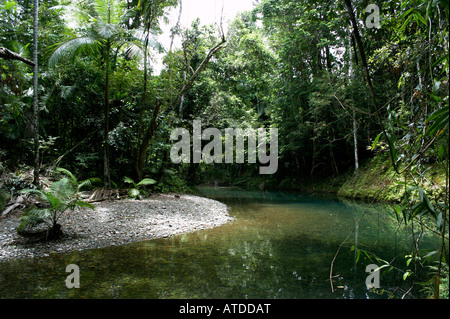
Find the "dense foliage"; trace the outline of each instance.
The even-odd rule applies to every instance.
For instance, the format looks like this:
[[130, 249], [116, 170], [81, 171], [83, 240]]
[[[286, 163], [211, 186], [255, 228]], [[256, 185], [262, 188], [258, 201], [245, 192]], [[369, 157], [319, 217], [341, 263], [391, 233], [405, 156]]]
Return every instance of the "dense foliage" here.
[[[336, 177], [350, 171], [357, 178], [362, 162], [375, 157], [388, 158], [400, 188], [395, 209], [399, 221], [408, 225], [418, 218], [420, 227], [429, 219], [442, 240], [435, 277], [439, 277], [448, 263], [448, 219], [449, 67], [448, 34], [449, 6], [446, 0], [417, 0], [387, 1], [379, 3], [380, 25], [374, 28], [367, 20], [372, 12], [366, 9], [370, 1], [322, 1], [260, 0], [252, 11], [239, 14], [230, 24], [227, 34], [221, 34], [221, 26], [205, 26], [197, 19], [189, 29], [173, 28], [171, 34], [182, 38], [182, 48], [166, 48], [163, 70], [158, 74], [153, 68], [155, 53], [165, 51], [157, 41], [161, 23], [168, 10], [179, 3], [175, 0], [93, 0], [89, 1], [41, 0], [39, 14], [38, 80], [39, 110], [39, 156], [41, 174], [51, 173], [58, 166], [64, 166], [81, 178], [101, 177], [105, 188], [126, 188], [126, 183], [133, 185], [133, 198], [138, 196], [148, 180], [156, 191], [185, 191], [189, 185], [208, 183], [266, 188], [287, 187], [317, 179]], [[172, 142], [168, 139], [173, 128], [183, 127], [192, 133], [192, 120], [201, 118], [203, 127], [279, 128], [279, 166], [276, 175], [258, 175], [258, 164], [172, 164], [169, 155]], [[0, 58], [0, 172], [11, 180], [27, 172], [35, 158], [33, 135], [33, 68], [21, 61]], [[31, 60], [33, 43], [33, 0], [0, 0], [0, 46]], [[445, 174], [438, 186], [427, 178], [426, 172], [435, 169]], [[422, 254], [418, 244], [411, 256], [417, 268]], [[9, 192], [8, 182], [1, 183], [0, 205]]]

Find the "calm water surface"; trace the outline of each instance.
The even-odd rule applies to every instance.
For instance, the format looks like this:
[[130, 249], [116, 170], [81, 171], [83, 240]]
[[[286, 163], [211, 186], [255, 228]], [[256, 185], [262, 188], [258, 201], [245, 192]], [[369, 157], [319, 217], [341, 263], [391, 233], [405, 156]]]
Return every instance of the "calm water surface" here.
[[[203, 195], [222, 201], [230, 207], [230, 214], [236, 218], [234, 222], [217, 228], [161, 239], [114, 247], [53, 255], [45, 258], [26, 259], [0, 263], [0, 298], [238, 298], [376, 298], [383, 297], [368, 291], [365, 286], [365, 266], [371, 262], [362, 257], [354, 267], [355, 255], [351, 248], [353, 246], [374, 252], [381, 258], [389, 261], [395, 258], [404, 264], [404, 255], [411, 253], [411, 240], [408, 232], [398, 231], [389, 208], [278, 192], [256, 193], [224, 188], [201, 188]], [[390, 272], [380, 280], [381, 288], [401, 295], [409, 286], [402, 281], [401, 273]], [[68, 289], [65, 285], [66, 276], [65, 269], [68, 264], [77, 264], [80, 269], [80, 289]], [[340, 245], [348, 236], [335, 261], [333, 270], [335, 293], [331, 291], [330, 278], [330, 265]], [[432, 248], [434, 241], [430, 239], [423, 242]], [[415, 297], [420, 297], [420, 292], [414, 291]], [[359, 220], [358, 227], [352, 232]]]

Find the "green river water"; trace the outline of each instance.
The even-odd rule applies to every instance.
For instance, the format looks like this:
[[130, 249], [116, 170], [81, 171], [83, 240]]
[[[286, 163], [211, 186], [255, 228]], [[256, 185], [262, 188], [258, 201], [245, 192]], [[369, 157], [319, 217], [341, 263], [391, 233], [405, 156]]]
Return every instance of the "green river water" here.
[[[44, 258], [24, 259], [0, 263], [0, 298], [216, 298], [251, 299], [262, 298], [387, 298], [387, 294], [380, 295], [369, 291], [365, 285], [365, 266], [371, 263], [362, 253], [355, 268], [355, 253], [351, 250], [352, 246], [371, 251], [384, 260], [395, 260], [404, 265], [404, 256], [412, 251], [410, 232], [398, 230], [390, 208], [386, 207], [278, 192], [262, 193], [223, 188], [200, 188], [203, 195], [226, 203], [230, 208], [230, 214], [236, 218], [234, 222], [212, 229], [172, 237], [101, 249], [89, 250], [52, 255]], [[400, 272], [393, 271], [380, 277], [380, 288], [393, 293], [398, 297], [409, 288], [409, 282], [404, 282]], [[80, 288], [68, 289], [64, 282], [68, 275], [65, 271], [67, 264], [77, 264], [80, 270]], [[347, 237], [335, 260], [333, 268], [333, 293], [330, 282], [330, 267], [339, 247]], [[433, 239], [424, 238], [422, 249], [434, 248]], [[413, 297], [422, 297], [416, 288], [413, 292]]]

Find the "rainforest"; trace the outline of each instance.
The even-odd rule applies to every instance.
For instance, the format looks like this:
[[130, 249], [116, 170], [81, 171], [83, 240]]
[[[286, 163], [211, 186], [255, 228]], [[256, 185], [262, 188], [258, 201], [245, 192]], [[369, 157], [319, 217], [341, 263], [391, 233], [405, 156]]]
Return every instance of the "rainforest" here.
[[[321, 298], [439, 298], [448, 299], [449, 147], [449, 3], [443, 0], [364, 1], [250, 0], [245, 10], [232, 10], [234, 1], [166, 0], [0, 0], [0, 298], [277, 298], [298, 299]], [[68, 289], [60, 277], [69, 263], [79, 266], [81, 289]], [[381, 276], [379, 288], [365, 286], [368, 265]], [[32, 283], [17, 279], [28, 273]]]

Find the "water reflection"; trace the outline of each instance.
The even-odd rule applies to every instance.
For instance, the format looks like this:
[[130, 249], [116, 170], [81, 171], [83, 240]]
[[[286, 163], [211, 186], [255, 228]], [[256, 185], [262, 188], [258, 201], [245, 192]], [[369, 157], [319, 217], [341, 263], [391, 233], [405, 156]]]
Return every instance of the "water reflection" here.
[[[161, 239], [115, 247], [56, 255], [38, 259], [0, 263], [0, 297], [5, 298], [375, 298], [379, 296], [367, 291], [365, 284], [365, 265], [361, 262], [355, 267], [355, 256], [350, 246], [371, 250], [389, 261], [410, 251], [410, 240], [407, 235], [396, 230], [396, 225], [385, 209], [356, 203], [327, 200], [282, 193], [255, 193], [225, 189], [203, 189], [204, 193], [228, 204], [237, 220], [232, 223], [213, 229]], [[64, 281], [66, 264], [76, 264], [81, 268], [80, 289], [66, 289]], [[343, 246], [335, 262], [333, 271], [335, 292], [331, 292], [329, 277], [331, 263], [339, 246], [349, 235], [357, 223], [357, 229]], [[382, 279], [382, 285], [388, 289], [402, 282], [401, 278], [387, 276]]]

